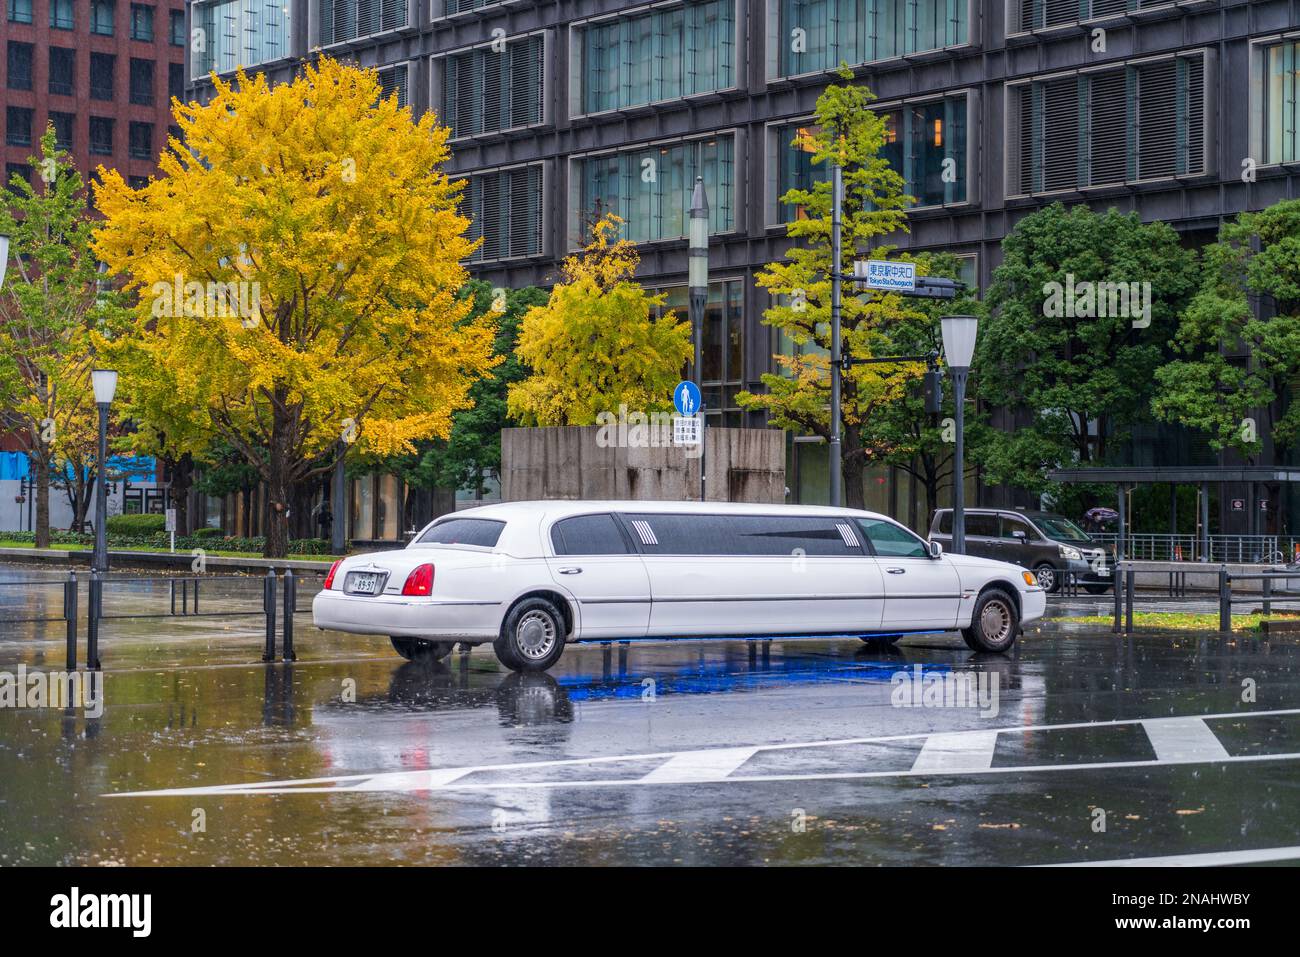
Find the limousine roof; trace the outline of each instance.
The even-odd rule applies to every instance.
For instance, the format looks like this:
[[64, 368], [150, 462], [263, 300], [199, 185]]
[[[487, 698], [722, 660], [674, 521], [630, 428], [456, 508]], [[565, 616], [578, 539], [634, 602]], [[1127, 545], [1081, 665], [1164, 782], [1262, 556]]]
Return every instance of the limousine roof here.
[[451, 519], [473, 518], [505, 522], [506, 526], [494, 550], [518, 557], [544, 555], [543, 528], [564, 517], [601, 512], [679, 514], [821, 516], [850, 516], [880, 518], [891, 521], [888, 517], [869, 511], [826, 506], [689, 501], [540, 500], [498, 503], [464, 509], [440, 517], [434, 523]]

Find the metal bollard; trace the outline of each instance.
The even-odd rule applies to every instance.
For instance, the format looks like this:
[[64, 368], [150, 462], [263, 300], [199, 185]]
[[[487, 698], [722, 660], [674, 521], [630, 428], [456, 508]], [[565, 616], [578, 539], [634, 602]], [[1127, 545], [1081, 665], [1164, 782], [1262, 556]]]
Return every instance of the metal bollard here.
[[1262, 613], [1266, 616], [1271, 615], [1271, 579], [1264, 577], [1262, 590], [1263, 594]]
[[200, 580], [197, 576], [193, 582], [193, 615], [199, 615], [199, 588]]
[[265, 647], [262, 661], [272, 663], [275, 659], [275, 623], [276, 609], [275, 602], [276, 582], [274, 569], [270, 568], [263, 580], [263, 601], [265, 617]]
[[87, 669], [94, 671], [100, 670], [101, 665], [98, 653], [99, 625], [102, 614], [102, 580], [97, 569], [92, 569], [88, 590], [87, 663]]
[[75, 571], [70, 571], [68, 580], [64, 585], [64, 615], [67, 627], [66, 638], [66, 667], [69, 672], [76, 671], [76, 658], [78, 587]]
[[1113, 633], [1118, 634], [1122, 632], [1123, 598], [1123, 592], [1120, 582], [1121, 568], [1117, 565], [1113, 570], [1113, 606], [1114, 612]]
[[1126, 572], [1125, 589], [1126, 595], [1125, 634], [1131, 634], [1133, 630], [1133, 612], [1136, 570], [1130, 567]]
[[1221, 566], [1219, 570], [1219, 632], [1231, 632], [1231, 578], [1225, 566]]
[[296, 656], [294, 649], [294, 615], [296, 608], [296, 580], [291, 569], [286, 569], [283, 578], [284, 591], [283, 602], [283, 661], [296, 661]]

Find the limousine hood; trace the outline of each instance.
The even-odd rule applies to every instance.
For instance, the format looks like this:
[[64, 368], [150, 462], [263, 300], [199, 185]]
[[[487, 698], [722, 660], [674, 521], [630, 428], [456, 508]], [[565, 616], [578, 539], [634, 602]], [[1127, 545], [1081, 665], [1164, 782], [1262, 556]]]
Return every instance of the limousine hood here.
[[945, 552], [943, 558], [949, 561], [963, 577], [963, 585], [966, 585], [966, 576], [985, 578], [992, 572], [1000, 572], [1006, 575], [1007, 579], [1022, 591], [1028, 586], [1023, 577], [1026, 570], [1023, 566], [997, 560]]

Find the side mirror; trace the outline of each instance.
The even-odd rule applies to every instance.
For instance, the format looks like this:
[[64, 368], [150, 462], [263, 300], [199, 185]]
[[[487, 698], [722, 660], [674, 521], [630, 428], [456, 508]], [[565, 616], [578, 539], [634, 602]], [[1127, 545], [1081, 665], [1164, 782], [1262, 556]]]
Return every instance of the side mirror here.
[[931, 541], [928, 543], [929, 547], [929, 554], [932, 559], [937, 559], [942, 555], [943, 551], [942, 544], [936, 541]]
[[1023, 542], [1023, 541], [1027, 540], [1027, 534], [1022, 530], [1013, 530], [1012, 533], [1013, 537]]

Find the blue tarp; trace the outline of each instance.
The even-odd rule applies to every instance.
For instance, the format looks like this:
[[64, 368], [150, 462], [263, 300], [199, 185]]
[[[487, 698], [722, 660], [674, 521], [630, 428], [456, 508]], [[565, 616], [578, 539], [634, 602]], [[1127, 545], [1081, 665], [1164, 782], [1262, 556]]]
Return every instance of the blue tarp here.
[[[108, 460], [110, 474], [116, 478], [125, 472], [129, 481], [145, 482], [153, 480], [156, 472], [155, 460], [148, 456], [110, 456]], [[25, 452], [0, 452], [0, 480], [19, 480], [30, 477], [30, 462]]]

